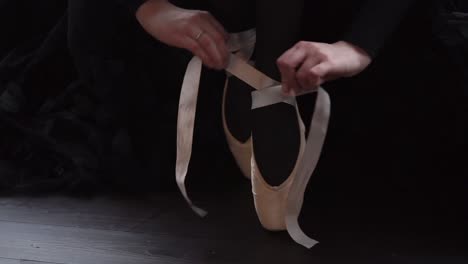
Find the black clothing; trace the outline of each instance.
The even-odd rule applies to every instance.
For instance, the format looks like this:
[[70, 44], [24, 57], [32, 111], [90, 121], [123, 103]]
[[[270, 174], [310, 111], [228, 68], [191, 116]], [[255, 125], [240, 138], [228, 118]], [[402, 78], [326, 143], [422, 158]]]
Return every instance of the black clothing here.
[[[173, 179], [175, 154], [175, 141], [178, 94], [188, 54], [176, 52], [156, 42], [142, 30], [126, 6], [121, 5], [112, 0], [94, 1], [53, 1], [1, 0], [0, 5], [0, 29], [12, 37], [2, 39], [0, 56], [0, 125], [2, 132], [0, 147], [0, 190], [13, 190], [27, 193], [57, 191], [112, 190], [151, 191], [176, 187]], [[199, 111], [213, 117], [197, 123], [196, 135], [200, 146], [195, 146], [195, 152], [203, 146], [203, 150], [224, 153], [217, 142], [222, 138], [222, 131], [211, 127], [220, 119], [213, 102], [220, 102], [221, 92], [205, 90], [201, 92], [202, 100]], [[216, 164], [225, 167], [231, 163], [226, 149], [225, 155], [214, 155], [221, 158]], [[198, 125], [213, 133], [209, 135], [199, 133]], [[193, 171], [197, 171], [197, 164], [203, 164], [195, 158]], [[13, 30], [5, 25], [16, 25]], [[218, 76], [219, 81], [221, 86], [223, 76]]]
[[[418, 238], [428, 238], [436, 250], [441, 250], [443, 239], [453, 234], [462, 241], [466, 217], [466, 138], [466, 96], [459, 66], [467, 64], [457, 55], [448, 56], [447, 42], [431, 31], [433, 12], [427, 2], [399, 1], [306, 1], [288, 5], [266, 0], [256, 1], [255, 7], [249, 0], [228, 2], [229, 8], [219, 1], [178, 1], [184, 5], [209, 10], [233, 33], [257, 25], [259, 39], [256, 53], [257, 67], [277, 79], [276, 58], [298, 40], [325, 42], [347, 40], [363, 48], [375, 58], [373, 64], [359, 76], [325, 84], [332, 98], [332, 118], [322, 158], [308, 188], [302, 221], [303, 228], [325, 245], [342, 244], [352, 250], [352, 239], [381, 232], [395, 248], [412, 247], [398, 239], [398, 235], [413, 233]], [[0, 42], [0, 189], [25, 191], [80, 190], [87, 188], [114, 188], [118, 185], [132, 189], [158, 189], [173, 183], [178, 92], [189, 54], [166, 47], [148, 36], [137, 23], [134, 14], [141, 1], [88, 0], [48, 1], [0, 0], [0, 33], [9, 36]], [[242, 179], [229, 156], [223, 137], [219, 114], [224, 74], [210, 72], [203, 76], [195, 133], [194, 157], [191, 163], [191, 178], [206, 183], [208, 177], [216, 177], [216, 185]], [[206, 167], [233, 174], [224, 181], [206, 171]], [[310, 113], [310, 96], [299, 98], [302, 112]], [[380, 241], [371, 241], [376, 247]]]
[[[321, 29], [329, 32], [338, 32], [330, 28], [330, 23], [338, 28], [340, 33], [344, 29], [343, 25], [351, 25], [344, 36], [340, 36], [340, 40], [346, 40], [364, 49], [374, 57], [405, 16], [410, 8], [415, 4], [416, 0], [381, 1], [379, 2], [363, 0], [358, 0], [336, 3], [332, 1], [323, 2], [311, 1], [291, 1], [286, 5], [280, 1], [257, 1], [256, 5], [249, 1], [244, 0], [234, 1], [219, 1], [176, 0], [172, 3], [188, 8], [208, 9], [220, 20], [229, 31], [239, 31], [243, 27], [238, 24], [246, 24], [246, 20], [253, 23], [252, 17], [256, 13], [252, 11], [257, 9], [257, 15], [264, 15], [270, 19], [257, 19], [260, 24], [267, 23], [270, 27], [272, 22], [278, 21], [274, 27], [276, 31], [294, 31], [300, 29], [300, 25], [295, 26], [290, 23], [299, 23], [303, 16], [302, 27]], [[127, 6], [131, 13], [134, 13], [145, 0], [117, 0], [118, 2]], [[327, 27], [316, 26], [327, 22]], [[271, 20], [272, 14], [279, 16]], [[302, 15], [301, 10], [307, 10]], [[307, 28], [302, 31], [309, 32]], [[309, 21], [319, 23], [308, 23]], [[293, 15], [288, 18], [288, 14]]]
[[119, 3], [124, 5], [128, 7], [128, 8], [131, 13], [135, 13], [137, 10], [146, 0], [117, 0]]

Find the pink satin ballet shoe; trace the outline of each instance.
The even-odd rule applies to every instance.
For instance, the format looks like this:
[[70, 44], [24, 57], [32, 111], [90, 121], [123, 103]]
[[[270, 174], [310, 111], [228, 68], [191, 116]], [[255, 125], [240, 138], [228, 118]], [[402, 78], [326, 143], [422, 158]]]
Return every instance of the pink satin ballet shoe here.
[[251, 179], [251, 167], [252, 145], [252, 140], [250, 135], [246, 141], [242, 141], [235, 137], [231, 132], [227, 123], [226, 110], [226, 103], [228, 90], [229, 80], [231, 78], [227, 78], [225, 84], [223, 96], [222, 109], [222, 119], [225, 136], [227, 142], [230, 150], [236, 162], [242, 173], [247, 179]]

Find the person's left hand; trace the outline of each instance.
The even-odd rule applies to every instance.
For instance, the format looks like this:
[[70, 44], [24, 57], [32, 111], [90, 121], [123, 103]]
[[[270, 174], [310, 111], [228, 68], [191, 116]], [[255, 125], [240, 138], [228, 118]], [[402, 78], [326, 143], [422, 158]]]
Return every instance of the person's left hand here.
[[371, 62], [371, 57], [363, 50], [347, 42], [342, 41], [331, 44], [301, 41], [282, 55], [277, 61], [277, 65], [281, 74], [283, 90], [283, 92], [289, 95], [299, 95], [315, 89], [325, 82], [343, 77], [351, 77], [363, 71]]

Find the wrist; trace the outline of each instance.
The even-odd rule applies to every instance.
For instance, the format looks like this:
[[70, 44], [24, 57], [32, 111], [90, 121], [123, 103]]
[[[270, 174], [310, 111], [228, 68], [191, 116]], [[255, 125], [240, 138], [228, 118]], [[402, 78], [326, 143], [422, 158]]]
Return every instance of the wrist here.
[[358, 46], [355, 45], [349, 42], [345, 41], [339, 41], [335, 43], [334, 44], [338, 46], [345, 47], [352, 50], [358, 54], [364, 57], [365, 57], [370, 60], [371, 58], [370, 54], [363, 49]]
[[345, 49], [349, 51], [351, 51], [347, 53], [352, 55], [350, 56], [355, 58], [354, 59], [354, 60], [361, 65], [365, 67], [366, 67], [372, 62], [372, 58], [368, 52], [358, 46], [346, 41], [339, 41], [333, 44], [336, 46]]

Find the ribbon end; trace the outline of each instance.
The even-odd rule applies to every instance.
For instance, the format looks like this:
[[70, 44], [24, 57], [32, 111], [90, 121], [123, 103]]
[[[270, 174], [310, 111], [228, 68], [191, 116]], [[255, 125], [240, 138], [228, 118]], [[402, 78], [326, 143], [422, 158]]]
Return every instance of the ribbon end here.
[[204, 218], [206, 217], [208, 213], [206, 213], [208, 212], [198, 207], [192, 205], [192, 209], [199, 217]]
[[318, 241], [311, 239], [311, 240], [304, 244], [301, 244], [308, 249], [310, 249], [319, 243]]
[[287, 230], [292, 239], [297, 243], [307, 248], [308, 249], [310, 249], [319, 243], [318, 241], [311, 238], [304, 233], [300, 227], [297, 218], [286, 217], [288, 218], [286, 220]]

